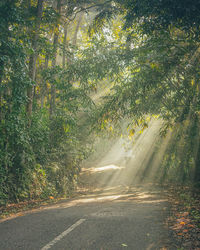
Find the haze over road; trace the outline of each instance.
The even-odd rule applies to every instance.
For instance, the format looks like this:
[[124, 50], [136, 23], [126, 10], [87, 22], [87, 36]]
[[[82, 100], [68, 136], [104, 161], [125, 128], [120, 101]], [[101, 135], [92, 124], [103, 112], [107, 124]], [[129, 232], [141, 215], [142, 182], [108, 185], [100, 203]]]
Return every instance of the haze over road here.
[[[92, 191], [83, 193], [74, 199], [61, 201], [54, 205], [42, 208], [19, 217], [4, 221], [0, 223], [0, 249], [4, 250], [27, 249], [40, 249], [44, 250], [49, 249], [90, 250], [109, 250], [128, 249], [132, 250], [155, 249], [177, 249], [172, 246], [165, 221], [168, 214], [168, 203], [164, 191], [152, 185], [137, 185], [129, 181], [132, 177], [130, 167], [133, 171], [134, 159], [142, 156], [131, 154], [128, 158], [129, 164], [125, 156], [126, 152], [122, 147], [121, 141], [118, 141], [115, 146], [115, 151], [120, 148], [120, 157], [110, 158], [106, 157], [94, 167], [84, 169], [82, 179], [86, 182], [93, 184]], [[150, 150], [152, 146], [146, 142], [146, 150], [143, 154]], [[152, 126], [152, 136], [154, 137], [157, 130]], [[122, 160], [121, 164], [119, 158]]]

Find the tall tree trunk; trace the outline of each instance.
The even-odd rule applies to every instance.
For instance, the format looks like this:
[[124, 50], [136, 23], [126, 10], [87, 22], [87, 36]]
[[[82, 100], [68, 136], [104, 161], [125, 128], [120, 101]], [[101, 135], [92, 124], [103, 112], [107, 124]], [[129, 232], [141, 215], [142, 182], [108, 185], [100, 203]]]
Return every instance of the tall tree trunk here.
[[[4, 28], [6, 32], [3, 34], [2, 34], [4, 38], [3, 41], [0, 46], [0, 78], [0, 85], [1, 85], [4, 78], [5, 69], [4, 68], [5, 65], [3, 59], [4, 56], [8, 56], [7, 55], [8, 48], [7, 47], [9, 43], [8, 44], [10, 34], [9, 29], [9, 25], [7, 21], [6, 24], [5, 23]], [[0, 123], [3, 118], [4, 109], [3, 108], [3, 102], [4, 98], [5, 90], [1, 89], [0, 92]], [[11, 7], [12, 5], [8, 7], [12, 8]], [[8, 89], [8, 86], [7, 87]]]
[[77, 40], [79, 28], [84, 14], [84, 12], [81, 12], [79, 16], [79, 17], [76, 28], [74, 34], [72, 42], [73, 45], [76, 45], [77, 44]]
[[[43, 82], [42, 80], [41, 93], [41, 110], [44, 106], [44, 103], [45, 95], [47, 92], [47, 87], [46, 80], [44, 80]], [[47, 70], [48, 68], [49, 58], [47, 55], [45, 58], [45, 62], [44, 69]]]
[[67, 25], [65, 24], [64, 28], [64, 32], [63, 47], [63, 57], [62, 64], [63, 68], [65, 68], [66, 62], [66, 50], [67, 36]]
[[[59, 39], [59, 21], [58, 21], [55, 28], [54, 39], [53, 43], [54, 53], [52, 61], [52, 68], [54, 68], [56, 66], [57, 62], [56, 57], [57, 57], [58, 37]], [[55, 110], [55, 106], [56, 92], [56, 88], [54, 84], [51, 84], [51, 92], [50, 109], [50, 116], [52, 116]], [[57, 3], [56, 10], [59, 16], [61, 13], [61, 0], [57, 0]]]
[[[33, 52], [29, 60], [29, 76], [32, 81], [35, 81], [36, 69], [36, 62], [38, 54], [37, 49], [37, 44], [39, 36], [39, 33], [41, 21], [43, 10], [43, 6], [44, 0], [38, 0], [37, 7], [37, 13], [35, 27], [33, 31], [32, 32], [34, 33], [32, 41], [32, 46]], [[27, 104], [26, 110], [29, 116], [32, 114], [33, 99], [34, 91], [34, 86], [30, 86], [27, 90], [28, 103]]]
[[[0, 90], [0, 123], [3, 118], [3, 90]], [[4, 63], [2, 62], [0, 62], [0, 86], [1, 84], [3, 79], [4, 69]]]
[[[80, 27], [81, 23], [84, 13], [85, 12], [81, 12], [78, 18], [77, 24], [76, 26], [72, 40], [72, 45], [75, 46], [77, 45], [78, 32]], [[74, 57], [70, 55], [70, 56], [67, 57], [67, 63], [70, 64], [73, 58]]]

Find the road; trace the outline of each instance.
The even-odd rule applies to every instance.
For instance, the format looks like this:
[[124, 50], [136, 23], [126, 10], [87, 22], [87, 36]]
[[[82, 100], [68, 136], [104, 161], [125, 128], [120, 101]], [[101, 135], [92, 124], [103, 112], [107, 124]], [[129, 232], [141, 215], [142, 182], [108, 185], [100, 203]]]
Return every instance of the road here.
[[[129, 249], [133, 250], [152, 249], [160, 249], [169, 245], [169, 234], [165, 222], [166, 217], [168, 213], [168, 204], [166, 198], [161, 195], [160, 191], [152, 189], [145, 192], [145, 188], [136, 187], [128, 190], [119, 188], [105, 190], [105, 194], [92, 194], [67, 201], [63, 201], [59, 203], [25, 215], [0, 223], [0, 249], [4, 250], [9, 249], [46, 249], [97, 250], [106, 250]], [[62, 233], [68, 231], [69, 231], [62, 238]], [[58, 237], [52, 245], [51, 242]]]
[[[0, 224], [0, 250], [19, 250], [38, 249], [45, 250], [49, 249], [86, 250], [116, 250], [125, 249], [129, 250], [172, 249], [176, 249], [173, 245], [167, 228], [166, 221], [169, 211], [169, 205], [164, 190], [153, 185], [146, 185], [136, 184], [127, 180], [134, 179], [129, 168], [133, 168], [133, 162], [138, 156], [131, 157], [134, 159], [129, 159], [129, 164], [120, 164], [119, 157], [111, 157], [107, 155], [100, 163], [93, 167], [83, 170], [83, 180], [87, 181], [91, 180], [93, 187], [89, 190], [85, 191], [81, 191], [77, 197], [69, 200], [63, 200], [51, 206], [45, 206], [12, 219], [2, 221]], [[118, 150], [123, 151], [121, 147], [121, 142], [118, 142], [110, 153], [111, 155]], [[120, 156], [123, 162], [123, 156], [126, 152], [124, 151]], [[151, 144], [148, 145], [147, 151], [151, 149]], [[146, 134], [145, 138], [149, 138]], [[128, 172], [128, 176], [124, 174]]]

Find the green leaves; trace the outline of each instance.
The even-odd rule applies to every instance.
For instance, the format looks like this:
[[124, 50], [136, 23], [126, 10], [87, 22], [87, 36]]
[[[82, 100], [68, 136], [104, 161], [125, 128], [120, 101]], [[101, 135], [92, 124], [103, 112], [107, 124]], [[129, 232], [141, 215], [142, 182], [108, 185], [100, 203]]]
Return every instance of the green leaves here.
[[[0, 171], [9, 177], [1, 177], [4, 183], [7, 181], [5, 194], [9, 193], [6, 199], [19, 199], [22, 192], [23, 197], [27, 196], [33, 180], [33, 171], [35, 164], [40, 164], [46, 175], [45, 183], [51, 183], [52, 191], [56, 189], [65, 194], [63, 187], [67, 183], [73, 183], [79, 170], [79, 162], [87, 153], [86, 141], [90, 140], [89, 135], [94, 128], [103, 130], [115, 136], [114, 125], [119, 126], [119, 120], [128, 117], [136, 122], [149, 115], [158, 115], [168, 122], [165, 130], [169, 129], [174, 122], [184, 124], [189, 116], [193, 121], [198, 117], [200, 104], [199, 40], [199, 23], [198, 2], [176, 1], [142, 1], [95, 1], [87, 0], [63, 2], [61, 16], [55, 9], [51, 1], [46, 2], [42, 16], [37, 18], [37, 2], [30, 1], [30, 6], [24, 1], [0, 1], [0, 27], [1, 31], [0, 46], [0, 131], [2, 135], [0, 142]], [[26, 105], [33, 95], [33, 115], [27, 118], [25, 112]], [[87, 12], [88, 15], [83, 14], [79, 24], [77, 16], [80, 11]], [[130, 127], [128, 135], [133, 136], [135, 132], [135, 127]], [[90, 23], [92, 38], [86, 35]], [[144, 121], [141, 125], [141, 132], [147, 127]], [[73, 38], [77, 34], [77, 44], [73, 45]], [[54, 111], [49, 118], [49, 109], [53, 106]], [[32, 89], [31, 94], [27, 98], [27, 89]], [[36, 75], [32, 74], [35, 68], [30, 66], [36, 65]], [[9, 184], [16, 179], [15, 184]]]

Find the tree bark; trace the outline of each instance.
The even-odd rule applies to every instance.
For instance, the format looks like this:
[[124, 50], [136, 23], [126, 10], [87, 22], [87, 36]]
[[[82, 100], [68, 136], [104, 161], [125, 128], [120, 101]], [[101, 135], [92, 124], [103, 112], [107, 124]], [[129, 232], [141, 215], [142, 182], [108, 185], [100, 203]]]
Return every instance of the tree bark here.
[[[44, 103], [45, 95], [47, 92], [47, 86], [46, 81], [45, 79], [42, 83], [41, 90], [41, 109], [44, 107]], [[45, 63], [44, 68], [45, 70], [49, 68], [48, 67], [49, 59], [47, 55], [45, 58]]]
[[62, 64], [63, 68], [65, 68], [66, 62], [66, 50], [67, 36], [67, 25], [65, 25], [64, 28], [64, 32], [63, 47], [63, 57]]
[[84, 14], [84, 12], [81, 12], [79, 16], [79, 17], [76, 28], [74, 34], [73, 38], [72, 43], [74, 46], [77, 44], [77, 40], [79, 28]]
[[[44, 0], [38, 0], [37, 7], [37, 14], [36, 18], [35, 27], [32, 32], [34, 33], [32, 41], [32, 46], [33, 52], [29, 60], [29, 76], [33, 83], [35, 81], [36, 69], [36, 62], [38, 54], [37, 48], [37, 44], [39, 36], [39, 32], [41, 21], [43, 10], [43, 8]], [[32, 112], [33, 100], [34, 90], [34, 86], [32, 85], [27, 89], [27, 93], [28, 101], [26, 109], [28, 115], [31, 116]]]
[[[54, 68], [56, 66], [57, 62], [56, 58], [57, 56], [57, 51], [59, 35], [59, 21], [58, 21], [55, 28], [54, 39], [53, 43], [54, 53], [52, 61], [52, 68]], [[56, 92], [56, 88], [54, 84], [51, 84], [51, 92], [50, 109], [50, 117], [52, 116], [55, 110], [55, 106]], [[56, 10], [59, 15], [61, 14], [61, 0], [57, 0], [57, 3]]]

